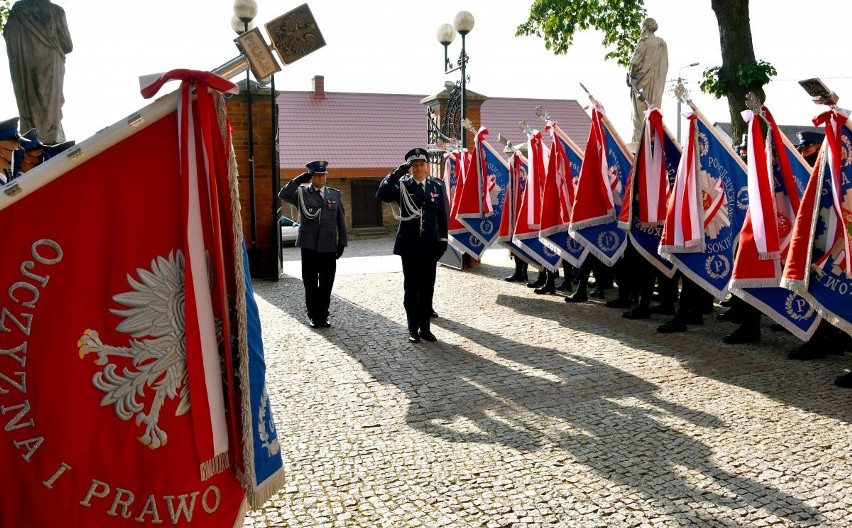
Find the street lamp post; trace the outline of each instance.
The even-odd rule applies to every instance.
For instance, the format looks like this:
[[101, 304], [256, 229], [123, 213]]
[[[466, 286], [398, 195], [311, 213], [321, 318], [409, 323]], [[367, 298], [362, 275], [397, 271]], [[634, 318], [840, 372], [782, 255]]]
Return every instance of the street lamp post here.
[[[258, 249], [257, 244], [256, 210], [255, 197], [254, 145], [253, 136], [252, 102], [250, 73], [252, 69], [248, 68], [246, 72], [247, 131], [248, 135], [248, 158], [250, 213], [250, 224], [251, 248], [249, 252], [249, 261], [252, 275], [256, 274], [258, 265], [257, 258]], [[236, 0], [233, 5], [234, 17], [242, 23], [242, 32], [248, 32], [250, 24], [257, 14], [257, 3], [253, 0]], [[236, 26], [235, 21], [231, 26]], [[241, 32], [236, 30], [237, 34]]]
[[[465, 148], [465, 137], [466, 135], [463, 123], [466, 117], [466, 84], [467, 80], [466, 71], [466, 65], [468, 61], [468, 57], [465, 50], [465, 37], [474, 28], [474, 18], [472, 14], [466, 11], [460, 11], [456, 16], [453, 24], [443, 24], [438, 28], [437, 37], [438, 41], [443, 45], [445, 54], [444, 61], [445, 74], [460, 70], [461, 75], [460, 86], [460, 112], [459, 135], [461, 149]], [[454, 67], [448, 57], [448, 46], [454, 40], [456, 32], [461, 35], [461, 51], [456, 67]]]
[[[681, 102], [680, 98], [677, 98], [677, 137], [678, 143], [681, 143], [681, 123], [682, 119], [681, 112]], [[682, 71], [683, 69], [692, 67], [697, 66], [700, 62], [693, 62], [693, 63], [680, 67], [678, 71], [678, 76], [676, 82], [676, 87], [683, 82]]]

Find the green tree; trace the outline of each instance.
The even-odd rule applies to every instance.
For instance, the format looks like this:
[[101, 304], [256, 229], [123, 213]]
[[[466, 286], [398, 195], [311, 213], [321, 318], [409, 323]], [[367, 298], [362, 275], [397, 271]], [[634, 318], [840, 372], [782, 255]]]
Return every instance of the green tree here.
[[0, 0], [0, 30], [4, 27], [5, 23], [8, 18], [10, 7], [10, 0]]
[[[533, 0], [528, 20], [517, 27], [516, 36], [533, 35], [544, 39], [546, 48], [557, 54], [564, 54], [572, 44], [574, 36], [579, 31], [594, 28], [603, 32], [603, 45], [610, 50], [604, 58], [616, 60], [619, 65], [627, 66], [640, 33], [642, 20], [647, 16], [643, 0]], [[705, 70], [701, 90], [718, 98], [727, 97], [734, 141], [747, 131], [739, 112], [745, 109], [745, 94], [753, 91], [761, 101], [766, 100], [763, 88], [777, 72], [770, 64], [755, 59], [750, 26], [748, 0], [710, 0], [719, 27], [722, 65]]]

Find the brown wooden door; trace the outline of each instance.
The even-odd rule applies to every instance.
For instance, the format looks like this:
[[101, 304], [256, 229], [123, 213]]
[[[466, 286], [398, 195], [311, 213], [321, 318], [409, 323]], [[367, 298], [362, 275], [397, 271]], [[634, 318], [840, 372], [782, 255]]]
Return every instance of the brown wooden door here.
[[375, 194], [378, 187], [379, 180], [367, 180], [365, 181], [353, 181], [351, 189], [352, 193], [352, 218], [353, 228], [364, 227], [380, 227], [383, 225], [382, 218], [381, 203], [376, 199]]

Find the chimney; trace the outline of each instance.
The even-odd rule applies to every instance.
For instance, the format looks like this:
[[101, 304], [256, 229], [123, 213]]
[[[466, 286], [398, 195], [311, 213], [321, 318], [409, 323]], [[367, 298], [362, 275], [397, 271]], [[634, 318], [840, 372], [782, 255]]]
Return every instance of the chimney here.
[[312, 80], [313, 84], [313, 90], [315, 98], [325, 98], [324, 80], [324, 76], [320, 75], [315, 75]]

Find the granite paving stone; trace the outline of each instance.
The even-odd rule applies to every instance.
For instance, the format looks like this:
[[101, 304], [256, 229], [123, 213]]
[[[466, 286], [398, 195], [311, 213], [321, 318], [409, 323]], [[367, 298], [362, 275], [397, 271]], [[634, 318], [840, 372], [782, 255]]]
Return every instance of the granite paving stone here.
[[676, 335], [655, 332], [667, 316], [655, 315], [649, 320], [627, 320], [603, 303], [616, 295], [582, 304], [564, 303], [562, 295], [537, 295], [523, 284], [502, 281], [515, 268], [505, 249], [488, 249], [481, 261], [463, 271], [443, 266], [438, 268], [432, 328], [439, 342], [408, 344], [402, 297], [401, 266], [389, 239], [352, 240], [338, 266], [331, 307], [332, 328], [312, 329], [306, 324], [298, 248], [285, 248], [282, 280], [253, 282], [263, 327], [268, 387], [286, 473], [286, 484], [261, 509], [247, 512], [243, 527], [463, 528], [472, 527], [852, 527], [852, 391], [832, 386], [833, 378], [852, 368], [850, 355], [805, 362], [786, 360], [786, 352], [798, 343], [789, 333], [773, 331], [764, 316], [761, 342], [738, 346], [722, 344], [722, 337], [736, 327], [707, 315], [705, 324]]

